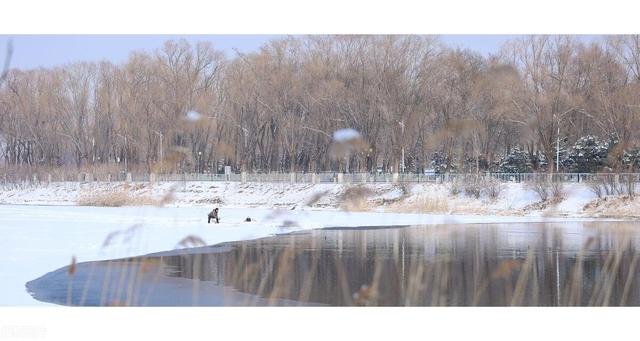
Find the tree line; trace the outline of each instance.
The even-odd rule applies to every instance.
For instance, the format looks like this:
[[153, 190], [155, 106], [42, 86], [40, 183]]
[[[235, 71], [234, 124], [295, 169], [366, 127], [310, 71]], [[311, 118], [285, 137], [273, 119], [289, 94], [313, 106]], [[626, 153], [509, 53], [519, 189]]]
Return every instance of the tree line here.
[[[168, 41], [158, 50], [133, 52], [124, 63], [76, 63], [59, 67], [9, 71], [0, 87], [0, 154], [4, 167], [99, 167], [160, 172], [218, 172], [225, 166], [253, 172], [286, 171], [309, 172], [332, 171], [395, 171], [420, 172], [426, 169], [472, 172], [500, 169], [511, 159], [526, 164], [530, 171], [568, 171], [571, 167], [563, 161], [556, 165], [557, 153], [589, 137], [611, 142], [599, 167], [624, 172], [638, 166], [638, 161], [628, 159], [638, 151], [640, 120], [640, 36], [607, 36], [589, 43], [575, 36], [524, 36], [506, 42], [496, 53], [486, 56], [473, 51], [448, 46], [435, 36], [337, 36], [288, 37], [271, 40], [254, 52], [227, 55], [208, 42]], [[336, 139], [334, 132], [349, 128], [359, 135], [346, 141]]]

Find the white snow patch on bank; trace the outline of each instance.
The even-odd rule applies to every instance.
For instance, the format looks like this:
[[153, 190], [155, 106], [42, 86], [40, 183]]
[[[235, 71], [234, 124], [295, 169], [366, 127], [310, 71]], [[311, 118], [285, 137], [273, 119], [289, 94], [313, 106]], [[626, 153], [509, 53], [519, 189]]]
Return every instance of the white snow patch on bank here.
[[597, 198], [597, 197], [587, 186], [575, 184], [571, 184], [564, 187], [563, 192], [564, 200], [559, 203], [557, 209], [562, 212], [578, 212], [582, 210], [589, 202]]
[[[0, 204], [73, 205], [83, 196], [92, 195], [114, 191], [126, 191], [132, 195], [156, 198], [161, 198], [172, 190], [174, 200], [169, 206], [177, 207], [211, 207], [216, 206], [226, 208], [303, 208], [310, 201], [314, 201], [313, 209], [336, 209], [340, 207], [341, 196], [350, 185], [330, 183], [315, 184], [266, 183], [210, 182], [194, 182], [135, 183], [127, 186], [122, 183], [54, 183], [42, 187], [4, 190], [0, 192]], [[512, 214], [539, 215], [543, 212], [522, 211], [518, 212], [509, 212], [523, 209], [540, 201], [539, 195], [521, 183], [507, 183], [502, 185], [502, 190], [498, 197], [494, 199], [483, 196], [477, 199], [465, 196], [463, 192], [457, 195], [451, 195], [449, 185], [444, 184], [422, 183], [402, 186], [391, 184], [365, 184], [372, 194], [366, 198], [371, 209], [381, 211], [392, 209], [388, 204], [401, 200], [410, 203], [432, 200], [445, 201], [453, 211], [468, 214]], [[585, 205], [596, 198], [589, 188], [582, 184], [566, 184], [564, 190], [564, 199], [553, 207], [554, 214], [566, 216], [581, 216]]]

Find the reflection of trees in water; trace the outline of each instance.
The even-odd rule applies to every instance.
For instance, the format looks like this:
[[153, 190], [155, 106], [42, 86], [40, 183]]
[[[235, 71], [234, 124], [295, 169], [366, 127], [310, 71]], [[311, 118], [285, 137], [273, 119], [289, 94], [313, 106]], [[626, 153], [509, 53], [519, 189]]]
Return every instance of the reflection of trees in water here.
[[582, 235], [581, 247], [565, 244], [568, 236], [552, 226], [537, 225], [523, 230], [498, 228], [494, 226], [432, 227], [375, 230], [315, 231], [309, 234], [297, 234], [240, 243], [229, 253], [186, 255], [163, 257], [163, 262], [176, 272], [172, 276], [210, 281], [232, 287], [237, 290], [270, 298], [284, 298], [337, 305], [498, 305], [640, 305], [637, 290], [638, 271], [634, 260], [636, 242], [623, 232], [611, 233], [611, 226]]

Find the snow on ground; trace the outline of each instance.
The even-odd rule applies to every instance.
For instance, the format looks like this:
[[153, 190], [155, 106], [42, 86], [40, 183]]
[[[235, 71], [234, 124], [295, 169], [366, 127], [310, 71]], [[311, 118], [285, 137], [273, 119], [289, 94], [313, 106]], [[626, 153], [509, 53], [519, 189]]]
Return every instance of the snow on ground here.
[[596, 199], [596, 196], [587, 186], [575, 184], [571, 184], [564, 187], [564, 193], [565, 199], [561, 201], [558, 205], [556, 209], [562, 212], [578, 212], [582, 211], [587, 204], [591, 201]]
[[[121, 191], [140, 197], [160, 198], [172, 192], [173, 199], [169, 206], [180, 207], [218, 206], [228, 208], [256, 207], [261, 208], [300, 208], [313, 201], [312, 207], [316, 209], [336, 209], [341, 207], [342, 197], [346, 190], [354, 185], [331, 184], [250, 183], [226, 182], [193, 182], [136, 183], [128, 185], [121, 183], [53, 183], [47, 186], [0, 191], [0, 204], [33, 204], [74, 205], [83, 197]], [[564, 199], [551, 206], [543, 205], [543, 209], [532, 206], [540, 201], [537, 194], [520, 183], [508, 183], [502, 185], [502, 190], [497, 198], [491, 199], [484, 195], [477, 199], [466, 196], [462, 193], [452, 196], [448, 185], [434, 184], [397, 185], [391, 184], [367, 184], [363, 186], [369, 189], [369, 194], [364, 200], [365, 205], [358, 205], [359, 209], [366, 209], [378, 211], [437, 213], [512, 215], [540, 215], [544, 213], [556, 216], [585, 216], [584, 207], [597, 198], [586, 185], [580, 184], [568, 184], [564, 186]]]
[[[569, 221], [561, 218], [490, 216], [472, 216], [329, 211], [261, 209], [253, 208], [231, 208], [221, 209], [221, 224], [206, 224], [206, 216], [209, 210], [205, 207], [129, 207], [111, 208], [68, 206], [0, 205], [0, 265], [0, 305], [39, 305], [44, 303], [33, 300], [25, 289], [25, 283], [49, 272], [70, 264], [73, 255], [80, 262], [134, 256], [180, 248], [180, 241], [189, 236], [197, 236], [209, 245], [223, 242], [258, 238], [276, 234], [308, 229], [337, 226], [377, 226], [423, 224], [449, 224], [460, 223]], [[244, 223], [245, 217], [251, 217], [254, 221]]]

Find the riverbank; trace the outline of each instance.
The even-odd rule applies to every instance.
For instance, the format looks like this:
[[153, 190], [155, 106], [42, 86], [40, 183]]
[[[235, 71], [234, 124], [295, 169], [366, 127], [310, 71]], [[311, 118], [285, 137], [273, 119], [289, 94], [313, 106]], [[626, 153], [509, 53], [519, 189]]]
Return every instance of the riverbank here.
[[141, 182], [132, 184], [99, 182], [89, 183], [52, 183], [46, 186], [21, 188], [0, 191], [0, 204], [39, 205], [129, 206], [205, 207], [240, 208], [337, 210], [406, 213], [566, 217], [594, 217], [639, 218], [640, 200], [627, 196], [606, 196], [599, 198], [587, 184], [570, 183], [562, 185], [560, 196], [543, 200], [535, 190], [522, 183], [504, 183], [488, 191], [481, 187], [477, 193], [460, 188], [452, 188], [452, 184], [367, 184], [359, 185], [327, 184], [255, 183], [221, 182], [167, 182], [155, 183]]

